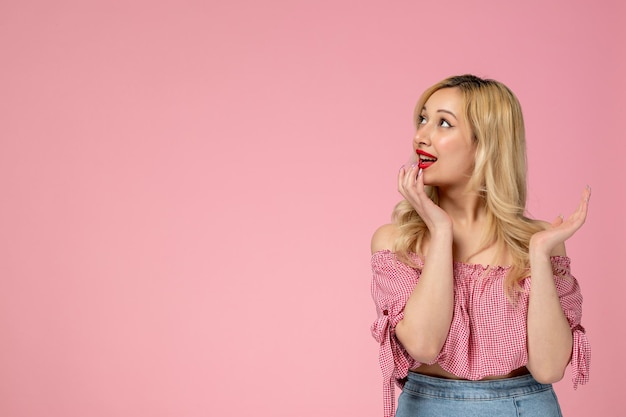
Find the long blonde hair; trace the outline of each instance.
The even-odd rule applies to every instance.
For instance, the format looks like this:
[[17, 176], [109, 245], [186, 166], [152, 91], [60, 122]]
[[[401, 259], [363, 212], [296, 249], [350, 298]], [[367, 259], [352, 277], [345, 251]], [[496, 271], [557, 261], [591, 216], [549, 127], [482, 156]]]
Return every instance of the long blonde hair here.
[[[465, 115], [469, 123], [476, 146], [476, 159], [470, 182], [471, 189], [477, 190], [486, 210], [486, 222], [481, 238], [480, 250], [495, 244], [498, 249], [499, 256], [506, 247], [513, 261], [506, 280], [506, 290], [511, 294], [528, 274], [529, 257], [528, 253], [530, 237], [543, 228], [539, 223], [525, 216], [526, 196], [526, 152], [524, 123], [520, 103], [512, 91], [500, 82], [471, 75], [462, 75], [448, 78], [427, 89], [420, 98], [415, 108], [414, 117], [416, 123], [425, 103], [434, 92], [446, 88], [459, 88], [465, 99]], [[397, 204], [393, 212], [393, 219], [401, 232], [395, 243], [394, 250], [405, 263], [413, 264], [409, 252], [420, 253], [424, 237], [428, 236], [428, 228], [408, 201], [404, 200]], [[425, 189], [430, 198], [438, 205], [438, 189], [430, 186]]]

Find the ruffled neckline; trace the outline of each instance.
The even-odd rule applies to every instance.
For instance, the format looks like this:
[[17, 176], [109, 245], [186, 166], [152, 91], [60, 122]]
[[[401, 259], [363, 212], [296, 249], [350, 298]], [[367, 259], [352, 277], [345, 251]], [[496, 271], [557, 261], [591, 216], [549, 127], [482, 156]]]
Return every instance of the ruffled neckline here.
[[[477, 271], [485, 271], [490, 268], [493, 271], [508, 271], [511, 267], [511, 265], [486, 265], [478, 263], [470, 263], [459, 261], [453, 261], [454, 270], [460, 270], [470, 272]], [[566, 256], [550, 256], [553, 266], [559, 268], [569, 268], [570, 258]], [[374, 252], [372, 255], [372, 259], [378, 256], [390, 256], [397, 260], [398, 258], [395, 253], [388, 249], [384, 249]], [[416, 263], [421, 268], [424, 264], [424, 259], [417, 254], [412, 252], [408, 254]]]

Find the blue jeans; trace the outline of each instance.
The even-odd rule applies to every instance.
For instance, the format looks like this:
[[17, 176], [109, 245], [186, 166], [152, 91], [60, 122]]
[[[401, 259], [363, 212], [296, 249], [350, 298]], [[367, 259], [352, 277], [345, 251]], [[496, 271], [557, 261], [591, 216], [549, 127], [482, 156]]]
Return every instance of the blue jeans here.
[[431, 377], [409, 372], [408, 379], [399, 398], [396, 417], [556, 417], [562, 417], [557, 398], [551, 385], [538, 383], [531, 375], [527, 375], [505, 379], [481, 381], [453, 380]]

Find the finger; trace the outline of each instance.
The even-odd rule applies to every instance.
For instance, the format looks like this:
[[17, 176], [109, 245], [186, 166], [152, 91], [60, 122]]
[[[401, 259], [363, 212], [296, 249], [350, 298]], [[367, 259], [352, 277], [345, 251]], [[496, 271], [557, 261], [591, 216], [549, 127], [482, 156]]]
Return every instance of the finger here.
[[591, 192], [591, 188], [588, 186], [586, 186], [582, 193], [581, 198], [579, 205], [579, 210], [588, 204], [588, 203], [590, 199]]
[[422, 209], [423, 211], [424, 204], [428, 204], [429, 199], [424, 190], [423, 178], [419, 174], [421, 170], [415, 163], [405, 175], [403, 185], [402, 185], [405, 198], [411, 203], [418, 213], [423, 214]]
[[408, 166], [404, 165], [402, 167], [401, 165], [398, 175], [398, 189], [401, 190], [405, 188], [405, 185], [407, 177], [412, 169], [412, 167], [411, 166], [407, 167]]
[[423, 173], [423, 169], [419, 168], [416, 175], [416, 182], [415, 180], [416, 189], [420, 198], [427, 198], [425, 191], [425, 187]]
[[581, 223], [586, 219], [591, 192], [590, 186], [586, 186], [583, 191], [579, 205], [575, 214], [580, 219]]
[[586, 188], [583, 193], [579, 205], [574, 213], [568, 217], [565, 223], [567, 223], [567, 226], [571, 227], [575, 230], [578, 230], [585, 222], [588, 210], [588, 205], [590, 193], [590, 189]]
[[409, 199], [409, 195], [411, 187], [410, 184], [410, 178], [415, 175], [413, 174], [415, 166], [414, 164], [409, 167], [403, 166], [400, 169], [398, 176], [398, 189], [401, 194], [404, 198]]
[[407, 174], [405, 178], [405, 185], [408, 191], [409, 190], [413, 190], [415, 187], [417, 172], [418, 168], [417, 164], [413, 164]]
[[562, 215], [560, 215], [551, 223], [551, 227], [557, 227], [563, 223], [564, 219]]
[[583, 199], [587, 201], [587, 203], [590, 199], [591, 193], [591, 188], [588, 184], [585, 188], [585, 189], [583, 192]]
[[425, 191], [425, 188], [423, 174], [423, 170], [420, 168], [418, 168], [413, 181], [411, 188], [414, 192], [416, 196], [422, 203], [426, 201], [426, 199], [430, 200]]
[[406, 171], [406, 169], [404, 165], [400, 167], [398, 174], [398, 180], [397, 178], [398, 184], [398, 190], [402, 195], [403, 190], [402, 183], [403, 185], [403, 181]]

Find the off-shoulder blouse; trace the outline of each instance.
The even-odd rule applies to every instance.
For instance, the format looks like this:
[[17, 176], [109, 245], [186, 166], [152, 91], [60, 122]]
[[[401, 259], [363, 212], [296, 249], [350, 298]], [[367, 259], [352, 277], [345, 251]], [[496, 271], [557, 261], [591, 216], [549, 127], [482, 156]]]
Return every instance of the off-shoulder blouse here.
[[[454, 313], [448, 336], [437, 358], [429, 364], [437, 363], [445, 370], [463, 379], [478, 380], [487, 376], [507, 374], [514, 370], [527, 365], [528, 360], [526, 320], [531, 277], [522, 280], [522, 290], [514, 304], [507, 298], [504, 288], [504, 279], [509, 268], [501, 266], [489, 267], [477, 264], [455, 262], [453, 271], [454, 281]], [[374, 253], [371, 258], [373, 277], [371, 289], [378, 317], [371, 327], [372, 336], [380, 344], [379, 361], [383, 376], [383, 396], [385, 417], [394, 416], [394, 382], [402, 389], [409, 370], [422, 365], [410, 356], [395, 336], [395, 327], [402, 319], [405, 305], [419, 279], [424, 262], [419, 256], [411, 254], [417, 267], [413, 268], [400, 261], [392, 251], [385, 250]], [[570, 258], [557, 256], [551, 258], [556, 287], [560, 302], [573, 334], [573, 349], [571, 363], [573, 385], [585, 384], [589, 380], [590, 347], [584, 328], [580, 325], [582, 312], [582, 297], [577, 280], [570, 274]]]

